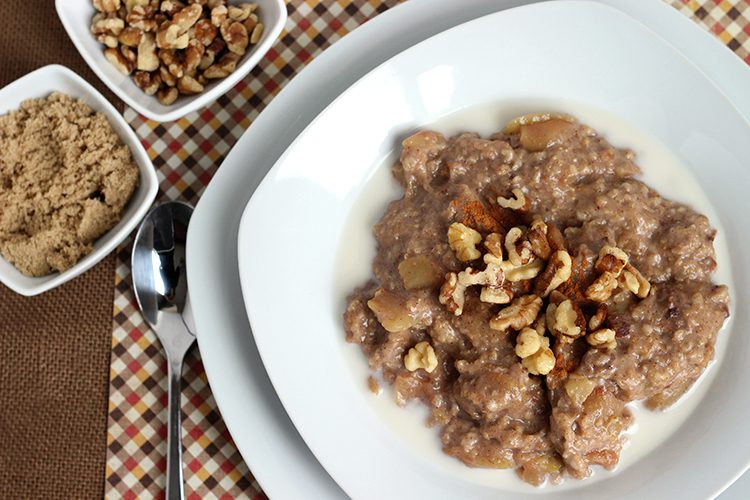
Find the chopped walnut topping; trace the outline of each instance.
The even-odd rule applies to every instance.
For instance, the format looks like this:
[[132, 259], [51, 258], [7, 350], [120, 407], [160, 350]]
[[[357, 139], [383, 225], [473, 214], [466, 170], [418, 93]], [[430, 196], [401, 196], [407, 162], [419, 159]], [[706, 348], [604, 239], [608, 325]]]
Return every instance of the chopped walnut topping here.
[[572, 267], [572, 261], [570, 256], [566, 250], [559, 250], [550, 256], [547, 266], [537, 282], [537, 288], [544, 287], [540, 295], [542, 297], [547, 297], [548, 295], [571, 277]]
[[544, 316], [546, 325], [550, 329], [554, 328], [556, 321], [556, 316], [557, 304], [550, 302], [547, 306]]
[[628, 263], [629, 259], [626, 253], [622, 249], [608, 245], [606, 245], [601, 248], [597, 262], [595, 266], [596, 270], [602, 273], [609, 272], [619, 276], [623, 269]]
[[601, 250], [595, 267], [601, 274], [589, 287], [585, 293], [588, 299], [598, 302], [603, 302], [609, 299], [615, 289], [619, 285], [633, 293], [640, 298], [646, 298], [650, 291], [651, 285], [635, 267], [629, 263], [628, 254], [616, 247], [605, 245]]
[[628, 263], [624, 268], [619, 278], [619, 282], [622, 287], [628, 290], [640, 298], [646, 298], [650, 292], [651, 286], [649, 282], [632, 264]]
[[502, 331], [512, 328], [516, 330], [520, 330], [532, 324], [535, 320], [542, 306], [542, 298], [532, 294], [516, 298], [512, 303], [504, 308], [490, 321], [489, 325], [491, 329]]
[[[457, 317], [463, 313], [467, 287], [481, 285], [480, 301], [489, 304], [505, 304], [489, 322], [490, 328], [497, 331], [519, 330], [524, 332], [517, 337], [517, 353], [532, 374], [546, 374], [554, 367], [555, 357], [549, 346], [548, 330], [554, 334], [559, 342], [568, 343], [585, 334], [587, 326], [591, 332], [586, 339], [593, 346], [611, 348], [615, 346], [614, 331], [602, 327], [607, 317], [607, 302], [618, 285], [642, 298], [648, 295], [651, 285], [629, 262], [629, 256], [621, 249], [610, 245], [603, 246], [594, 267], [600, 274], [585, 291], [578, 291], [569, 298], [566, 288], [574, 273], [573, 259], [567, 250], [563, 234], [555, 224], [548, 224], [537, 216], [528, 230], [518, 226], [511, 227], [504, 236], [498, 232], [488, 234], [483, 242], [486, 251], [482, 259], [486, 266], [483, 271], [468, 267], [460, 272], [448, 272], [440, 289], [439, 302]], [[479, 232], [457, 221], [448, 228], [448, 241], [459, 260], [468, 261], [477, 259], [482, 256], [476, 245], [482, 240]], [[584, 297], [599, 304], [595, 313], [587, 318], [578, 302]], [[518, 205], [523, 194], [522, 190], [514, 190], [515, 199], [499, 198], [498, 203], [505, 209]], [[579, 287], [584, 280], [579, 266], [575, 279]], [[410, 286], [399, 265], [406, 288]], [[545, 303], [545, 298], [547, 304], [544, 314], [539, 314]], [[502, 259], [506, 251], [509, 260]], [[543, 346], [535, 351], [538, 342]]]
[[578, 315], [570, 300], [565, 300], [556, 307], [554, 315], [554, 323], [552, 327], [558, 332], [571, 337], [578, 337], [581, 333], [581, 328], [577, 324]]
[[540, 336], [544, 337], [547, 329], [547, 325], [546, 318], [544, 314], [539, 314], [533, 326], [533, 327]]
[[450, 248], [455, 252], [456, 256], [460, 261], [465, 262], [471, 261], [481, 257], [481, 253], [476, 247], [482, 240], [481, 234], [475, 230], [461, 223], [454, 223], [448, 227], [448, 240]]
[[522, 364], [531, 374], [540, 375], [546, 375], [555, 367], [555, 358], [553, 353], [549, 347], [549, 338], [539, 333], [534, 328], [525, 327], [519, 333], [516, 339], [515, 353], [522, 360]]
[[541, 218], [535, 218], [527, 235], [533, 253], [538, 257], [545, 260], [549, 259], [552, 250], [548, 241], [548, 226]]
[[480, 271], [472, 268], [468, 266], [465, 270], [458, 273], [458, 282], [464, 286], [467, 287], [475, 285], [484, 285], [487, 281], [484, 271]]
[[595, 267], [601, 274], [587, 289], [585, 293], [587, 298], [596, 302], [603, 302], [609, 299], [612, 293], [619, 283], [617, 279], [625, 266], [628, 262], [628, 256], [620, 249], [616, 247], [606, 245], [601, 248]]
[[510, 303], [513, 297], [512, 291], [506, 289], [501, 287], [488, 286], [484, 286], [480, 293], [480, 301], [487, 303], [500, 304], [505, 304]]
[[533, 328], [526, 327], [519, 332], [516, 340], [515, 353], [521, 358], [525, 358], [537, 352], [542, 347], [541, 336]]
[[554, 224], [547, 224], [547, 240], [550, 247], [551, 251], [562, 250], [567, 249], [566, 242], [561, 230]]
[[458, 284], [458, 277], [456, 273], [452, 272], [447, 274], [446, 280], [441, 287], [439, 297], [439, 302], [444, 305], [445, 305], [449, 312], [450, 312], [457, 316], [461, 315], [463, 311], [464, 300], [466, 287]]
[[513, 227], [507, 232], [505, 240], [505, 247], [508, 253], [509, 261], [515, 266], [522, 266], [534, 260], [534, 255], [532, 251], [530, 242], [523, 237], [523, 230], [518, 227]]
[[502, 235], [498, 233], [491, 233], [485, 238], [484, 245], [491, 255], [497, 259], [502, 260], [503, 256], [503, 245], [504, 241]]
[[546, 375], [554, 369], [555, 365], [555, 355], [549, 347], [541, 349], [532, 355], [521, 360], [522, 364], [532, 375]]
[[604, 328], [593, 332], [587, 335], [586, 339], [589, 344], [595, 347], [600, 348], [612, 349], [616, 347], [616, 334], [614, 330], [608, 328]]
[[527, 209], [527, 198], [521, 189], [516, 188], [512, 190], [513, 198], [498, 197], [497, 200], [498, 205], [504, 208], [515, 210], [521, 210], [525, 208]]
[[608, 309], [607, 305], [602, 303], [598, 305], [595, 314], [591, 316], [588, 324], [589, 330], [594, 331], [598, 329], [603, 325], [608, 313]]
[[636, 277], [633, 273], [624, 270], [618, 278], [618, 284], [623, 288], [635, 294], [639, 290], [640, 286]]
[[404, 365], [408, 371], [414, 372], [419, 369], [424, 369], [427, 373], [432, 373], [438, 365], [437, 357], [432, 346], [427, 341], [422, 341], [409, 350], [407, 354], [404, 358]]
[[459, 273], [449, 273], [441, 288], [439, 298], [440, 303], [446, 305], [448, 310], [458, 316], [462, 315], [466, 288], [475, 285], [483, 285], [480, 300], [490, 303], [508, 303], [512, 298], [512, 292], [503, 289], [504, 279], [504, 274], [501, 266], [493, 262], [488, 262], [486, 269], [482, 272], [469, 267]]
[[519, 267], [508, 266], [506, 261], [504, 264], [505, 274], [506, 280], [510, 282], [516, 282], [533, 279], [541, 272], [544, 267], [544, 262], [540, 260], [535, 260], [527, 264]]
[[586, 290], [585, 294], [587, 298], [596, 302], [604, 302], [609, 299], [613, 291], [614, 291], [618, 284], [617, 276], [609, 272], [602, 273]]

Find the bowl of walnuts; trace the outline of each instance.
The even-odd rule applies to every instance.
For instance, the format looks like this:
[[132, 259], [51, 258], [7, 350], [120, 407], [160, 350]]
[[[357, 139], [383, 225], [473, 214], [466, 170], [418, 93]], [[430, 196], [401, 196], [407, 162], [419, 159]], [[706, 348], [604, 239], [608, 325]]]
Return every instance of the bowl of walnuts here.
[[56, 0], [56, 9], [63, 25], [80, 54], [101, 80], [121, 99], [140, 114], [159, 122], [173, 121], [214, 101], [247, 75], [269, 49], [281, 32], [287, 17], [284, 0]]

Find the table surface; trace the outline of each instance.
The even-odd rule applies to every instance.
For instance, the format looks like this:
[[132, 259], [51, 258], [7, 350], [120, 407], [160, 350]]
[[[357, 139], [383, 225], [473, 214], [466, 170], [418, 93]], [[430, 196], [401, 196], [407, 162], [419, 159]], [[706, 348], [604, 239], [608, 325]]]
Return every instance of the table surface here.
[[[289, 0], [288, 5], [289, 18], [281, 37], [251, 74], [215, 103], [176, 122], [160, 124], [147, 120], [126, 108], [124, 115], [144, 144], [156, 168], [160, 182], [159, 200], [182, 200], [195, 204], [223, 159], [245, 130], [282, 87], [313, 58], [327, 47], [370, 18], [398, 4], [400, 0]], [[130, 284], [129, 258], [132, 244], [129, 240], [117, 252], [108, 419], [105, 495], [112, 498], [162, 497], [164, 491], [166, 462], [166, 363], [157, 340], [140, 315]], [[194, 348], [186, 359], [182, 394], [185, 490], [188, 498], [220, 497], [266, 498], [234, 446], [212, 396], [198, 350]], [[714, 34], [750, 65], [750, 5], [747, 1], [707, 0], [669, 0], [674, 7]]]

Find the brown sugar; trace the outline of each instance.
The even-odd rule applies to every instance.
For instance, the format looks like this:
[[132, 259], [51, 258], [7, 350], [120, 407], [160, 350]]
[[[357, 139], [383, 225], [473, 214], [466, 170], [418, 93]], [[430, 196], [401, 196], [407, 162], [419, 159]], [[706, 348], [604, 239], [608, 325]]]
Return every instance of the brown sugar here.
[[96, 112], [83, 102], [61, 93], [53, 93], [49, 97], [24, 101], [19, 109], [0, 117], [0, 254], [25, 274], [31, 276], [41, 276], [70, 268], [93, 249], [93, 242], [115, 225], [138, 184], [139, 172], [130, 151], [112, 128], [104, 114]]

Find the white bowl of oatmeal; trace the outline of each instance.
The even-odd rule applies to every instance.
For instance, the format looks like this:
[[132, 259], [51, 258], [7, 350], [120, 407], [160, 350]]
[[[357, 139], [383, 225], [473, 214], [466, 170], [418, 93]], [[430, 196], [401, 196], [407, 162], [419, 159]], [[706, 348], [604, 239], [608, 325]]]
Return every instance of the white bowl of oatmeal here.
[[[26, 171], [32, 164], [27, 162], [20, 177], [3, 171], [3, 203], [12, 203], [12, 196], [33, 196], [41, 203], [50, 196], [55, 197], [45, 222], [25, 213], [34, 206], [20, 199], [17, 205], [23, 213], [17, 213], [16, 206], [4, 206], [2, 213], [3, 235], [18, 240], [2, 248], [12, 262], [0, 257], [0, 282], [22, 295], [36, 295], [69, 281], [92, 267], [118, 246], [135, 227], [154, 200], [158, 187], [156, 174], [145, 150], [133, 131], [113, 106], [96, 89], [64, 66], [50, 65], [37, 70], [0, 89], [0, 113], [3, 117], [2, 133], [19, 133], [18, 137], [7, 135], [3, 140], [13, 140], [14, 161], [23, 159], [18, 154], [40, 159], [44, 167], [37, 175]], [[77, 239], [71, 236], [70, 228], [57, 228], [64, 219], [77, 221]], [[110, 174], [90, 175], [88, 169], [95, 169], [104, 161]], [[37, 137], [48, 137], [56, 146], [50, 149], [47, 144], [33, 144]], [[87, 197], [72, 203], [60, 203], [60, 197]], [[14, 116], [25, 101], [26, 111], [17, 123]], [[47, 187], [40, 178], [50, 175], [53, 184]], [[24, 220], [47, 227], [23, 227]], [[25, 190], [15, 181], [27, 183], [35, 191]], [[59, 133], [44, 129], [56, 123]], [[0, 163], [11, 150], [5, 149], [0, 155]], [[124, 198], [106, 200], [107, 195]]]
[[[132, 75], [126, 75], [119, 71], [105, 56], [105, 51], [108, 47], [94, 37], [92, 33], [92, 20], [97, 13], [93, 0], [56, 0], [56, 10], [65, 30], [83, 58], [99, 78], [121, 99], [129, 106], [142, 115], [158, 122], [174, 121], [213, 102], [244, 78], [263, 57], [274, 43], [283, 28], [287, 16], [286, 7], [282, 0], [255, 0], [251, 3], [258, 5], [255, 13], [264, 27], [261, 35], [257, 42], [248, 46], [245, 54], [235, 62], [235, 69], [224, 78], [210, 80], [203, 85], [203, 90], [193, 94], [180, 96], [170, 105], [162, 104], [156, 95], [147, 95], [134, 81]], [[131, 8], [136, 5], [146, 5], [150, 2], [110, 0], [97, 1], [98, 5], [115, 4], [123, 9]], [[230, 0], [228, 4], [244, 4], [249, 2]]]
[[[750, 407], [740, 384], [727, 383], [749, 377], [750, 369], [743, 361], [750, 349], [746, 336], [738, 335], [748, 324], [748, 314], [740, 308], [750, 277], [737, 250], [746, 243], [746, 223], [736, 224], [732, 216], [749, 211], [741, 186], [749, 182], [742, 145], [750, 134], [748, 123], [700, 73], [654, 34], [603, 6], [588, 2], [557, 2], [514, 10], [468, 23], [404, 52], [363, 78], [323, 112], [286, 152], [247, 205], [239, 236], [240, 275], [248, 315], [261, 355], [280, 398], [305, 441], [333, 477], [351, 497], [532, 498], [540, 491], [518, 479], [515, 472], [467, 466], [444, 453], [438, 430], [423, 427], [428, 416], [417, 403], [399, 409], [385, 383], [380, 397], [368, 393], [368, 360], [375, 369], [384, 358], [369, 360], [344, 340], [343, 315], [349, 293], [372, 277], [371, 265], [377, 246], [370, 233], [390, 202], [404, 195], [388, 171], [398, 158], [401, 141], [419, 129], [435, 129], [449, 137], [467, 130], [487, 138], [518, 113], [552, 111], [573, 114], [617, 148], [633, 148], [645, 182], [663, 195], [705, 213], [717, 231], [717, 282], [730, 285], [732, 319], [718, 334], [714, 362], [710, 350], [695, 350], [695, 362], [709, 369], [683, 398], [662, 413], [629, 404], [637, 425], [613, 430], [628, 442], [611, 472], [594, 465], [592, 478], [576, 481], [595, 463], [613, 467], [610, 450], [600, 445], [581, 467], [572, 456], [564, 483], [544, 486], [546, 491], [562, 498], [709, 496], [717, 494], [746, 468], [750, 460], [750, 437], [741, 420]], [[430, 368], [446, 351], [435, 350], [435, 361], [416, 335], [387, 361], [402, 363], [407, 371], [432, 381]], [[644, 261], [636, 246], [627, 250], [636, 270], [658, 285], [658, 255]], [[395, 223], [392, 233], [417, 245], [413, 235], [433, 230], [430, 217], [410, 230]], [[723, 289], [718, 294], [709, 336], [713, 336], [723, 321]], [[447, 247], [446, 223], [425, 246]], [[536, 377], [509, 345], [519, 376]], [[622, 224], [602, 222], [600, 230], [617, 230], [617, 243], [628, 238]], [[499, 164], [508, 145], [484, 144], [489, 159], [496, 152]], [[465, 390], [460, 412], [478, 411], [479, 406]], [[473, 152], [454, 152], [456, 167], [471, 163]], [[508, 198], [512, 188], [529, 188], [528, 182], [514, 186], [512, 176], [499, 195]], [[403, 317], [381, 318], [399, 332]], [[635, 219], [633, 233], [650, 224], [646, 217]], [[479, 459], [472, 465], [507, 466], [499, 460], [483, 463]], [[543, 184], [554, 191], [560, 181], [554, 177]], [[521, 44], [533, 25], [534, 43]], [[475, 436], [467, 435], [464, 450], [471, 450]], [[672, 79], [680, 80], [683, 91], [674, 91]], [[625, 153], [609, 152], [602, 157], [622, 158]], [[583, 170], [596, 156], [579, 161]], [[575, 203], [577, 193], [561, 190]], [[712, 296], [713, 284], [706, 284], [706, 297]], [[580, 216], [597, 210], [594, 202]], [[432, 214], [441, 208], [423, 205]], [[589, 198], [583, 191], [581, 209]]]

